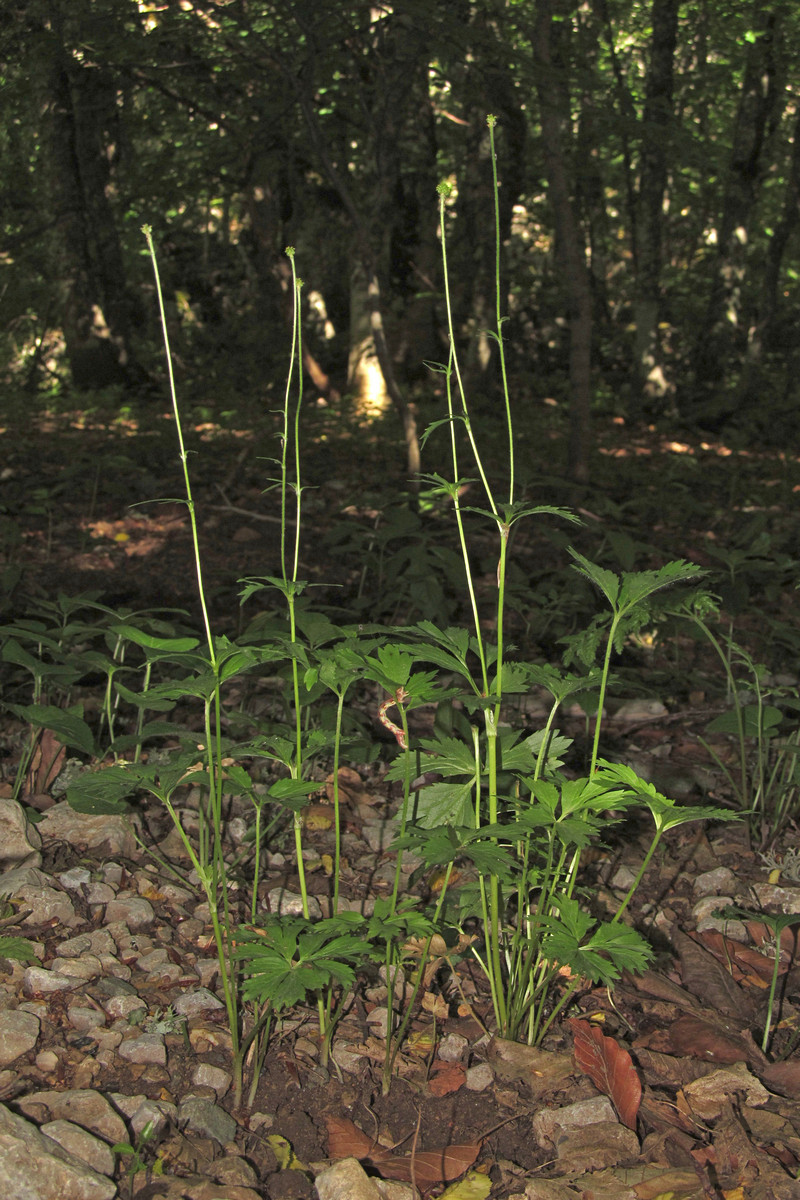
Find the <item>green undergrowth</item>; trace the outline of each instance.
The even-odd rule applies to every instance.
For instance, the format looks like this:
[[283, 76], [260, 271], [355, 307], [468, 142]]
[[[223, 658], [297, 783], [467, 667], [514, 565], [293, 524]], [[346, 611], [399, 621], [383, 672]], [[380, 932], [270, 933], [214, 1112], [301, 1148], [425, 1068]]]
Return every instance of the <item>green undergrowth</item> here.
[[[80, 812], [129, 813], [147, 796], [168, 814], [192, 868], [183, 874], [208, 905], [233, 1047], [237, 1102], [252, 1100], [276, 1024], [298, 1006], [313, 1006], [324, 1063], [332, 1052], [337, 1022], [367, 973], [381, 968], [389, 992], [383, 1086], [386, 1091], [431, 961], [472, 957], [483, 970], [493, 1026], [500, 1035], [539, 1043], [588, 982], [612, 986], [623, 970], [640, 971], [652, 957], [647, 941], [631, 922], [631, 901], [665, 833], [689, 821], [746, 818], [755, 836], [773, 841], [796, 815], [796, 690], [791, 680], [772, 677], [736, 640], [736, 622], [722, 614], [706, 573], [694, 562], [665, 559], [637, 529], [651, 528], [668, 486], [662, 479], [643, 492], [637, 525], [623, 502], [607, 501], [608, 523], [575, 512], [558, 492], [519, 474], [515, 415], [505, 374], [499, 271], [499, 221], [494, 211], [498, 263], [495, 329], [503, 398], [493, 418], [492, 455], [484, 458], [452, 336], [447, 361], [430, 365], [444, 404], [425, 432], [440, 466], [421, 480], [417, 508], [399, 502], [334, 531], [331, 554], [353, 559], [359, 568], [346, 603], [330, 603], [301, 575], [307, 500], [298, 279], [288, 377], [277, 424], [277, 451], [268, 480], [281, 519], [278, 569], [240, 581], [243, 613], [263, 605], [237, 632], [219, 632], [208, 598], [189, 460], [164, 326], [183, 490], [192, 533], [201, 629], [192, 628], [181, 613], [113, 608], [94, 596], [59, 596], [0, 628], [8, 710], [27, 731], [15, 778], [18, 799], [33, 771], [44, 788], [58, 775], [63, 746], [77, 752], [88, 766], [66, 788], [67, 800]], [[729, 805], [682, 805], [603, 753], [603, 721], [627, 653], [657, 636], [667, 648], [697, 639], [708, 645], [729, 700], [724, 722], [708, 732], [732, 737], [738, 749]], [[359, 912], [342, 903], [341, 766], [365, 768], [377, 762], [401, 799], [394, 820], [395, 869], [388, 896], [361, 898]], [[631, 812], [646, 817], [652, 836], [628, 891], [612, 912], [598, 913], [582, 890], [584, 859]], [[306, 809], [330, 777], [335, 827], [329, 914], [314, 919], [305, 872]], [[722, 562], [733, 594], [747, 613], [748, 587], [785, 586], [791, 568], [765, 528], [757, 552], [731, 550]], [[291, 848], [301, 895], [300, 914], [264, 913], [258, 900], [264, 857], [278, 831]], [[559, 723], [564, 707], [578, 704], [586, 715], [590, 734], [587, 760], [576, 765]], [[234, 862], [228, 853], [227, 824], [233, 801], [250, 814], [248, 835]], [[448, 184], [439, 186], [445, 304], [448, 310]], [[532, 693], [544, 701], [546, 716], [539, 729], [528, 728], [519, 701]], [[406, 888], [405, 856], [416, 864], [414, 889]], [[186, 816], [189, 793], [200, 799], [191, 825]], [[149, 228], [145, 229], [157, 282], [158, 268]]]

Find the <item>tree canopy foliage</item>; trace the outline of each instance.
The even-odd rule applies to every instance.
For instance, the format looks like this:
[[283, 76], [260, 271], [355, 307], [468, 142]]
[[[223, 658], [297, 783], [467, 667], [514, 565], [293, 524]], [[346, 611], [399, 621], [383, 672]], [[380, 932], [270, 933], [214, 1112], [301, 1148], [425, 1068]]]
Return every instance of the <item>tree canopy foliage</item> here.
[[573, 467], [586, 455], [580, 436], [594, 404], [631, 416], [673, 414], [714, 426], [734, 414], [788, 411], [796, 401], [800, 158], [800, 9], [790, 0], [649, 0], [447, 0], [364, 4], [317, 0], [31, 0], [0, 18], [2, 193], [2, 359], [37, 387], [65, 360], [77, 387], [142, 382], [158, 369], [158, 340], [141, 224], [152, 224], [168, 288], [180, 362], [213, 385], [247, 387], [283, 362], [292, 284], [284, 248], [291, 243], [305, 287], [306, 367], [320, 392], [369, 387], [370, 373], [408, 416], [408, 398], [426, 377], [424, 363], [446, 358], [436, 185], [444, 177], [456, 184], [448, 212], [454, 314], [473, 379], [482, 377], [492, 357], [495, 255], [487, 114], [497, 116], [503, 304], [514, 374], [526, 397], [552, 395], [571, 402], [576, 434]]

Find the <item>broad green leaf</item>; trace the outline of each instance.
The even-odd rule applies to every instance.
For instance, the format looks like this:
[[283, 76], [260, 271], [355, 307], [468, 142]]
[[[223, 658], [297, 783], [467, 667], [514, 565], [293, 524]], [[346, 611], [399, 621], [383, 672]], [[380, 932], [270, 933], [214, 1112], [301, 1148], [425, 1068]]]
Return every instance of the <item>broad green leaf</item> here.
[[6, 707], [31, 725], [47, 729], [55, 733], [61, 742], [65, 745], [78, 750], [93, 758], [96, 753], [94, 738], [90, 727], [77, 712], [48, 705], [31, 705], [27, 706], [7, 705]]
[[145, 692], [134, 692], [115, 679], [114, 687], [120, 698], [138, 708], [164, 712], [169, 711], [175, 707], [177, 697], [167, 698], [163, 694], [159, 695], [155, 693], [154, 689], [149, 689]]
[[23, 937], [0, 935], [0, 958], [36, 964], [39, 960], [35, 952], [35, 944], [28, 939]]
[[[746, 705], [741, 710], [741, 714], [744, 736], [753, 738], [762, 735], [770, 736], [777, 731], [777, 727], [783, 721], [783, 713], [778, 708], [768, 705], [763, 705], [760, 711], [757, 705]], [[728, 711], [715, 718], [707, 725], [706, 730], [710, 733], [726, 733], [739, 736], [739, 725], [736, 713], [732, 711]], [[761, 722], [761, 727], [759, 730], [759, 717]]]
[[180, 655], [193, 651], [200, 643], [197, 637], [156, 637], [143, 631], [132, 625], [123, 623], [110, 626], [111, 632], [120, 637], [144, 648]]
[[137, 770], [117, 765], [105, 768], [98, 772], [84, 774], [74, 783], [67, 788], [66, 797], [70, 805], [75, 811], [95, 815], [103, 814], [114, 815], [126, 812], [129, 806], [125, 803], [126, 799], [142, 786], [142, 778]]
[[441, 782], [429, 785], [416, 795], [415, 818], [417, 824], [423, 828], [431, 828], [445, 824], [463, 825], [467, 824], [473, 809], [473, 781], [462, 783], [449, 784]]

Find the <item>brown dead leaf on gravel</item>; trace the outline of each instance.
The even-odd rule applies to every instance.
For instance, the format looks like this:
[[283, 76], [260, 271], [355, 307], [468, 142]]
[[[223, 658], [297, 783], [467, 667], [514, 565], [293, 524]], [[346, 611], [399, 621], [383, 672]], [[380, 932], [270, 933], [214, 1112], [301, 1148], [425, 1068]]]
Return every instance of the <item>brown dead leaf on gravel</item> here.
[[636, 1129], [636, 1119], [642, 1096], [642, 1087], [629, 1053], [612, 1038], [605, 1035], [599, 1027], [583, 1020], [571, 1019], [569, 1024], [573, 1032], [575, 1059], [581, 1070], [591, 1078], [597, 1088], [611, 1099], [622, 1123], [632, 1130]]
[[680, 957], [682, 981], [687, 989], [714, 1012], [737, 1017], [748, 1023], [755, 1013], [756, 1001], [739, 986], [732, 977], [729, 969], [721, 964], [715, 956], [693, 936], [675, 930], [673, 937], [673, 945]]
[[427, 1189], [456, 1180], [473, 1165], [481, 1149], [482, 1141], [449, 1145], [440, 1149], [399, 1156], [374, 1141], [348, 1119], [328, 1116], [326, 1120], [328, 1131], [328, 1154], [333, 1161], [350, 1156], [370, 1163], [383, 1178], [409, 1182], [413, 1179], [420, 1188]]
[[687, 1055], [718, 1064], [727, 1064], [750, 1061], [750, 1050], [745, 1040], [733, 1031], [729, 1032], [698, 1017], [687, 1014], [677, 1019], [664, 1033], [665, 1049], [676, 1055]]

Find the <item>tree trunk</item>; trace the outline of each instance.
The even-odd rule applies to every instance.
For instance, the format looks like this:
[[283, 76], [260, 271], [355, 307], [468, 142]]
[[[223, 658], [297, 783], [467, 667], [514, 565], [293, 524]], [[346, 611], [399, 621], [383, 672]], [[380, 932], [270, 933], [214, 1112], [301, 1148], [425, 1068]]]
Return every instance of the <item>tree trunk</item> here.
[[726, 365], [742, 340], [740, 319], [747, 261], [749, 227], [761, 180], [761, 162], [768, 125], [776, 108], [779, 90], [776, 86], [776, 44], [780, 34], [780, 20], [774, 6], [767, 11], [757, 2], [753, 20], [760, 33], [748, 46], [744, 78], [734, 131], [733, 144], [719, 229], [713, 279], [704, 323], [695, 350], [695, 379], [702, 398], [723, 379]]
[[312, 143], [325, 174], [336, 191], [352, 223], [356, 244], [356, 258], [366, 284], [370, 323], [376, 359], [380, 367], [386, 391], [401, 419], [406, 447], [409, 485], [412, 492], [418, 491], [421, 466], [421, 451], [414, 409], [402, 392], [397, 382], [387, 341], [384, 321], [383, 306], [375, 252], [367, 223], [359, 210], [343, 175], [335, 166], [328, 151], [307, 91], [300, 86], [294, 75], [290, 76]]
[[593, 320], [591, 284], [586, 264], [584, 241], [577, 223], [569, 182], [563, 130], [564, 114], [570, 111], [558, 102], [558, 93], [564, 86], [564, 70], [554, 59], [552, 50], [555, 15], [552, 0], [537, 0], [533, 42], [537, 73], [537, 90], [540, 108], [543, 152], [545, 160], [550, 204], [556, 233], [558, 261], [568, 310], [570, 333], [570, 417], [569, 472], [577, 482], [588, 482], [591, 397], [591, 344]]
[[634, 311], [636, 329], [635, 366], [639, 391], [647, 402], [664, 398], [671, 388], [664, 374], [664, 362], [659, 351], [658, 334], [661, 293], [660, 285], [662, 262], [663, 206], [667, 183], [668, 151], [673, 114], [674, 59], [677, 39], [679, 0], [653, 0], [651, 50], [642, 123], [641, 163], [637, 223], [637, 268]]
[[[765, 368], [764, 355], [775, 349], [786, 351], [788, 339], [781, 339], [779, 316], [779, 288], [783, 261], [788, 245], [800, 225], [800, 115], [797, 115], [793, 131], [791, 159], [780, 218], [769, 240], [763, 277], [760, 311], [749, 333], [746, 369], [740, 393], [740, 406], [758, 402], [765, 384]], [[789, 373], [796, 373], [796, 354], [788, 353]]]
[[[293, 320], [294, 306], [292, 270], [286, 255], [285, 223], [282, 217], [282, 209], [292, 207], [285, 167], [289, 150], [279, 143], [275, 153], [255, 149], [248, 163], [246, 201], [253, 241], [253, 264], [247, 264], [255, 277], [261, 319], [267, 328], [277, 320], [290, 330]], [[330, 402], [338, 400], [340, 395], [327, 373], [309, 348], [304, 337], [302, 347], [302, 364], [317, 393]]]
[[58, 234], [59, 278], [63, 280], [63, 329], [74, 385], [82, 390], [117, 383], [142, 383], [146, 376], [132, 354], [130, 340], [132, 320], [138, 311], [127, 294], [123, 259], [112, 209], [108, 199], [113, 124], [116, 119], [116, 86], [99, 68], [80, 65], [58, 47], [47, 83], [50, 114], [49, 181]]

